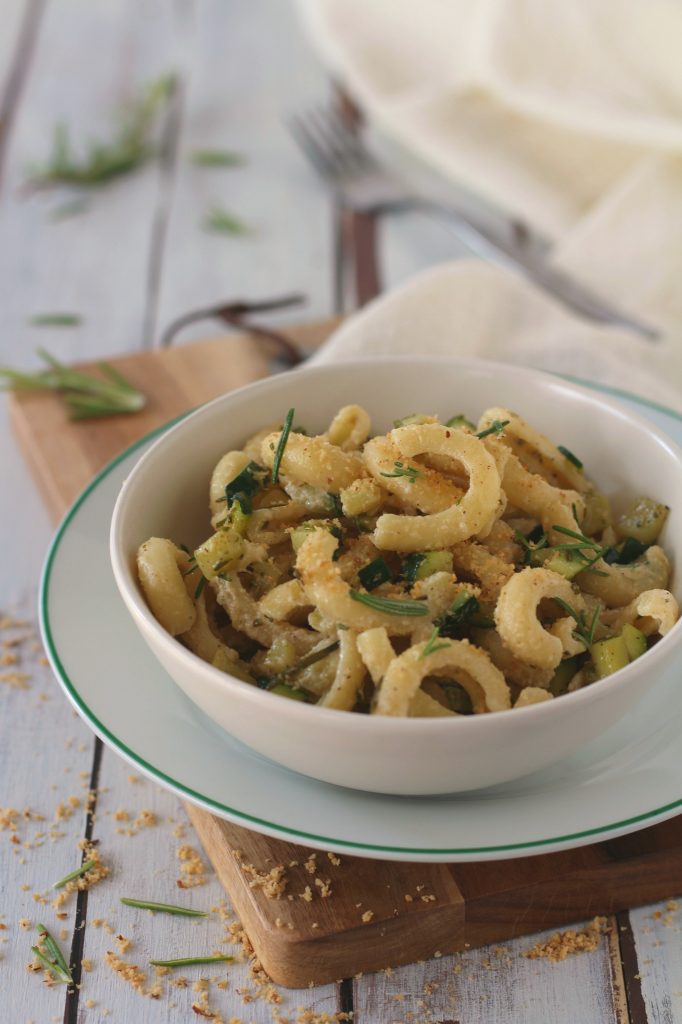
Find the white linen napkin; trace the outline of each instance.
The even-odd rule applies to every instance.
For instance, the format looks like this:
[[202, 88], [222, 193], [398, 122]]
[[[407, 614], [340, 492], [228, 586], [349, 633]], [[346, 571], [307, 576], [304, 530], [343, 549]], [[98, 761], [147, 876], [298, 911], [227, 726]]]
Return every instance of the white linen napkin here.
[[429, 268], [392, 292], [386, 293], [349, 318], [311, 359], [313, 363], [387, 355], [474, 356], [557, 372], [636, 393], [682, 412], [682, 393], [669, 379], [681, 376], [682, 353], [668, 341], [648, 343], [620, 329], [594, 325], [569, 313], [537, 289], [506, 270], [473, 259], [455, 261]]
[[677, 0], [472, 0], [299, 0], [299, 7], [313, 43], [325, 61], [381, 128], [436, 170], [510, 214], [518, 214], [555, 241], [552, 256], [556, 263], [620, 308], [653, 323], [682, 340], [682, 59], [682, 4]]

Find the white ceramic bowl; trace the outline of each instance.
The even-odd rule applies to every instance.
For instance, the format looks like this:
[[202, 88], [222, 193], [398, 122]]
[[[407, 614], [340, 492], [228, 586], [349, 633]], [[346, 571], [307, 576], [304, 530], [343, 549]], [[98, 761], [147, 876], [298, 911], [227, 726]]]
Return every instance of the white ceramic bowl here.
[[357, 402], [369, 410], [375, 431], [389, 430], [395, 418], [417, 411], [448, 417], [462, 412], [475, 420], [487, 406], [511, 407], [548, 435], [578, 454], [601, 489], [613, 497], [617, 510], [641, 493], [665, 502], [672, 508], [662, 541], [674, 564], [682, 557], [682, 451], [651, 425], [599, 394], [545, 374], [499, 364], [469, 360], [367, 360], [313, 367], [273, 377], [216, 399], [171, 428], [145, 454], [125, 482], [114, 510], [111, 532], [111, 558], [118, 589], [143, 638], [176, 683], [216, 723], [260, 754], [292, 769], [324, 781], [363, 790], [408, 795], [465, 791], [511, 780], [549, 764], [591, 741], [624, 715], [655, 683], [657, 674], [682, 646], [680, 623], [645, 656], [605, 680], [554, 701], [517, 710], [456, 719], [399, 719], [339, 712], [280, 698], [229, 676], [205, 663], [165, 632], [148, 609], [136, 579], [134, 561], [138, 545], [150, 536], [168, 537], [193, 546], [208, 534], [207, 492], [211, 470], [221, 455], [264, 425], [282, 419], [287, 409], [294, 405], [297, 419], [313, 431], [323, 431], [340, 405]]

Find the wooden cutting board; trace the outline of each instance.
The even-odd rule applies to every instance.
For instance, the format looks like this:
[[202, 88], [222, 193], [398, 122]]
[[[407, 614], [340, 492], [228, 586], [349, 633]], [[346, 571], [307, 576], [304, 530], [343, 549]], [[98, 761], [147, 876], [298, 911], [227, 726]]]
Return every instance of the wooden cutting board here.
[[[452, 865], [403, 864], [344, 856], [332, 859], [319, 851], [311, 862], [309, 850], [235, 826], [189, 804], [186, 810], [267, 972], [282, 985], [296, 987], [317, 984], [490, 943], [663, 899], [679, 891], [682, 872], [682, 816], [625, 837], [566, 852], [503, 861]], [[125, 356], [110, 361], [150, 398], [148, 406], [140, 415], [69, 424], [59, 398], [43, 393], [17, 395], [10, 400], [13, 428], [53, 517], [58, 520], [95, 473], [134, 440], [185, 410], [268, 373], [268, 365], [255, 341], [244, 334], [169, 349]], [[314, 347], [327, 337], [336, 320], [291, 328], [287, 333], [304, 347]], [[264, 876], [282, 864], [287, 884], [279, 898], [269, 897], [248, 865]], [[312, 900], [303, 897], [308, 886]]]

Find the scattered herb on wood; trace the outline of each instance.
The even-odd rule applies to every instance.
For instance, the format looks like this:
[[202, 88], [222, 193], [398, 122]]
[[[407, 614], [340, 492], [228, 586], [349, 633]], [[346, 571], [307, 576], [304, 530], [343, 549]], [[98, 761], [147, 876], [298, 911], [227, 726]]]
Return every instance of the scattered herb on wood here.
[[135, 170], [156, 154], [156, 148], [152, 142], [153, 129], [160, 113], [174, 93], [176, 82], [175, 75], [168, 74], [149, 84], [119, 118], [120, 122], [108, 141], [92, 141], [84, 155], [77, 154], [72, 147], [67, 127], [61, 123], [55, 128], [51, 153], [46, 164], [29, 169], [28, 185], [34, 188], [43, 188], [61, 184], [92, 188], [101, 186], [120, 176]]
[[174, 968], [202, 964], [207, 964], [223, 962], [230, 962], [234, 960], [234, 957], [229, 955], [212, 955], [214, 956], [181, 958], [166, 960], [158, 960], [154, 959], [149, 961], [150, 965], [170, 968]]
[[197, 917], [204, 917], [209, 916], [207, 912], [174, 905], [123, 897], [119, 901], [125, 905], [156, 912], [166, 913], [180, 916]]
[[34, 373], [28, 373], [0, 367], [0, 386], [16, 391], [53, 390], [61, 394], [67, 406], [71, 420], [81, 420], [116, 414], [128, 414], [140, 411], [146, 405], [146, 397], [136, 389], [110, 364], [101, 361], [97, 365], [104, 378], [98, 378], [65, 366], [43, 349], [38, 349], [38, 353], [48, 365], [47, 369]]
[[202, 223], [204, 230], [212, 232], [237, 236], [246, 234], [248, 230], [245, 224], [234, 215], [225, 209], [214, 204], [207, 212]]
[[39, 933], [40, 945], [32, 946], [31, 950], [34, 955], [58, 981], [67, 984], [73, 984], [73, 977], [59, 946], [43, 924], [38, 924], [37, 928]]
[[72, 313], [48, 313], [44, 314], [38, 314], [30, 317], [28, 320], [29, 325], [43, 327], [49, 326], [58, 327], [67, 327], [78, 326], [82, 323], [82, 319], [80, 315]]
[[191, 155], [191, 159], [194, 164], [201, 167], [210, 168], [223, 168], [239, 166], [245, 162], [243, 155], [232, 151], [205, 148], [194, 150]]
[[65, 876], [57, 882], [53, 884], [53, 888], [58, 889], [62, 888], [69, 882], [87, 873], [90, 869], [94, 867], [96, 863], [96, 859], [91, 859], [86, 861], [79, 867]]

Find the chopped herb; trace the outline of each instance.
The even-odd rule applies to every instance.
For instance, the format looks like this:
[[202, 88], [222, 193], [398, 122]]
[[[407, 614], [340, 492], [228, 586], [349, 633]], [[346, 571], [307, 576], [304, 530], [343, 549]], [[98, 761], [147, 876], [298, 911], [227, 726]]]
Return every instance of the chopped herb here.
[[284, 424], [276, 449], [271, 474], [271, 481], [273, 485], [278, 482], [280, 466], [282, 458], [290, 433], [295, 412], [293, 407], [287, 413]]
[[252, 498], [263, 486], [263, 477], [266, 471], [254, 461], [250, 461], [225, 488], [225, 499], [228, 509], [237, 496], [243, 496], [248, 499]]
[[476, 596], [463, 589], [457, 596], [448, 609], [435, 621], [440, 635], [452, 638], [456, 637], [461, 628], [473, 614], [479, 611], [479, 603]]
[[149, 85], [135, 101], [108, 142], [93, 142], [84, 156], [80, 157], [75, 154], [71, 146], [67, 127], [62, 124], [57, 125], [54, 131], [52, 151], [45, 166], [31, 169], [28, 184], [39, 188], [63, 184], [92, 188], [106, 184], [114, 178], [133, 171], [155, 155], [155, 148], [151, 142], [151, 134], [159, 113], [169, 100], [175, 90], [176, 80], [174, 75], [166, 75]]
[[459, 428], [466, 427], [473, 430], [475, 426], [467, 417], [462, 414], [459, 414], [446, 421], [445, 427], [450, 427]]
[[598, 542], [593, 539], [587, 537], [583, 534], [564, 527], [555, 523], [551, 528], [556, 532], [572, 538], [578, 541], [578, 544], [563, 544], [551, 545], [555, 548], [562, 549], [573, 549], [586, 547], [591, 549], [606, 550]]
[[578, 640], [583, 643], [586, 648], [590, 647], [594, 641], [594, 635], [597, 623], [602, 610], [601, 604], [597, 604], [589, 626], [583, 610], [578, 613], [575, 609], [561, 598], [555, 597], [551, 600], [553, 600], [571, 617], [576, 621], [577, 627], [573, 632], [573, 636]]
[[69, 882], [83, 875], [88, 871], [95, 866], [96, 862], [93, 858], [85, 862], [78, 868], [65, 876], [57, 882], [53, 884], [53, 888], [59, 889], [65, 886]]
[[493, 434], [498, 434], [509, 424], [510, 420], [499, 421], [501, 420], [494, 420], [490, 426], [486, 429], [475, 434], [477, 438], [481, 439]]
[[194, 592], [194, 599], [197, 600], [201, 595], [205, 587], [207, 582], [207, 578], [202, 575], [201, 579], [200, 579]]
[[426, 604], [419, 601], [408, 599], [399, 599], [385, 598], [364, 593], [351, 589], [350, 594], [351, 599], [363, 604], [375, 610], [393, 615], [420, 616], [428, 614], [428, 608]]
[[433, 631], [422, 652], [419, 657], [422, 659], [439, 650], [447, 648], [451, 646], [448, 642], [437, 643], [437, 641], [440, 635], [438, 626], [436, 626]]
[[191, 155], [192, 162], [198, 166], [208, 168], [222, 168], [238, 166], [244, 164], [244, 157], [240, 154], [232, 151], [212, 149], [196, 149]]
[[128, 906], [135, 907], [152, 911], [171, 914], [180, 916], [197, 917], [204, 917], [209, 916], [207, 912], [179, 906], [147, 901], [124, 897], [120, 898], [120, 902]]
[[202, 964], [209, 964], [223, 962], [230, 962], [234, 960], [234, 957], [230, 955], [211, 955], [213, 956], [199, 957], [182, 958], [167, 960], [158, 960], [154, 959], [149, 961], [150, 965], [170, 968], [174, 968]]
[[247, 233], [247, 228], [245, 224], [224, 208], [214, 205], [210, 209], [206, 214], [202, 223], [204, 230], [212, 232], [232, 235], [237, 236]]
[[361, 568], [358, 572], [358, 578], [367, 592], [373, 590], [381, 584], [389, 581], [392, 576], [391, 571], [383, 557], [380, 556]]
[[406, 477], [410, 483], [415, 483], [417, 478], [422, 474], [416, 467], [410, 466], [406, 466], [400, 461], [395, 461], [394, 464], [395, 469], [394, 472], [381, 472], [381, 476], [393, 478]]
[[538, 525], [526, 536], [519, 530], [514, 530], [514, 538], [519, 545], [524, 549], [524, 564], [529, 565], [535, 553], [547, 547], [548, 542], [548, 538], [542, 527]]
[[559, 444], [558, 451], [579, 470], [583, 470], [583, 463], [567, 448]]
[[122, 413], [135, 413], [146, 405], [146, 397], [134, 388], [109, 363], [99, 362], [97, 366], [106, 379], [97, 378], [65, 366], [43, 349], [38, 349], [38, 353], [48, 365], [48, 369], [35, 373], [26, 373], [0, 367], [0, 379], [4, 378], [5, 387], [16, 391], [51, 390], [60, 392], [68, 407], [71, 419], [78, 420]]
[[82, 319], [79, 314], [71, 313], [58, 313], [53, 313], [39, 314], [31, 316], [28, 320], [29, 325], [41, 327], [69, 327], [78, 326], [82, 323]]
[[401, 578], [411, 584], [416, 583], [418, 570], [426, 559], [426, 553], [413, 553], [403, 560], [401, 567]]
[[647, 550], [648, 546], [639, 541], [634, 538], [627, 538], [619, 548], [612, 547], [607, 550], [603, 557], [606, 564], [613, 564], [626, 565], [630, 564], [638, 558]]
[[43, 924], [38, 924], [37, 928], [42, 949], [37, 946], [30, 947], [33, 953], [54, 976], [58, 980], [66, 984], [73, 984], [73, 978], [68, 965], [57, 943]]

